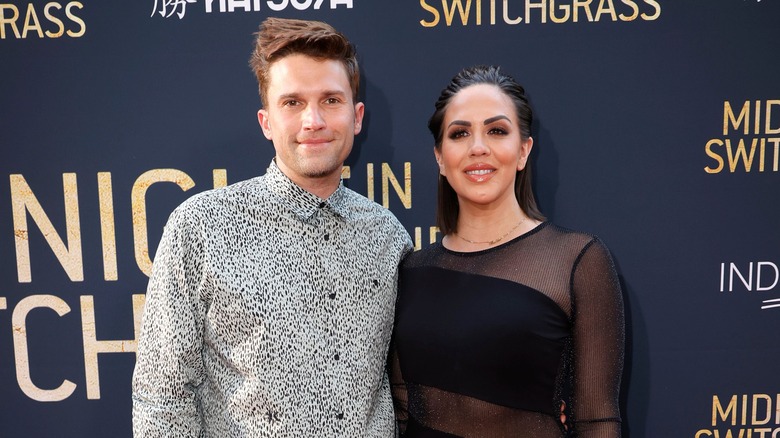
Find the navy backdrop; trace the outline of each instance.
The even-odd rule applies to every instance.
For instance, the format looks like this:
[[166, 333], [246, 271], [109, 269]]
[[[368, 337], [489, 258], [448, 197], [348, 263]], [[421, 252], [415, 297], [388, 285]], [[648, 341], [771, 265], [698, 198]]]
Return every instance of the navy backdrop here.
[[366, 121], [344, 174], [346, 185], [393, 210], [421, 248], [430, 243], [436, 174], [426, 122], [439, 91], [459, 68], [479, 63], [501, 64], [526, 87], [537, 115], [533, 128], [536, 190], [543, 212], [560, 225], [598, 234], [612, 249], [625, 291], [628, 343], [623, 395], [624, 429], [633, 437], [780, 437], [780, 382], [777, 377], [780, 261], [780, 80], [780, 4], [775, 0], [418, 0], [245, 0], [29, 1], [7, 0], [0, 4], [0, 404], [0, 437], [131, 437], [130, 379], [135, 359], [135, 327], [142, 308], [148, 268], [169, 212], [193, 193], [262, 174], [274, 152], [257, 125], [258, 88], [247, 63], [257, 25], [268, 15], [327, 21], [349, 36], [358, 48], [363, 73], [362, 98], [367, 107]]

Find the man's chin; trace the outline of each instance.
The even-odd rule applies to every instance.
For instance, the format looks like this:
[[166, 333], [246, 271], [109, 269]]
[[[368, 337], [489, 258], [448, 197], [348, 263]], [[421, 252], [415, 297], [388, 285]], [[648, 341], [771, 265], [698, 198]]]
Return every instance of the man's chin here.
[[306, 167], [304, 171], [304, 175], [309, 178], [323, 178], [330, 177], [337, 173], [340, 175], [343, 164], [339, 163], [334, 165], [310, 166]]

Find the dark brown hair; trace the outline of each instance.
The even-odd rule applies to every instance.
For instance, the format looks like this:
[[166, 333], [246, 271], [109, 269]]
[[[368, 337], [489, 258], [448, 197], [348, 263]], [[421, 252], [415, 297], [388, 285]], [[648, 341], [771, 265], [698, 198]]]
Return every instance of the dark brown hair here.
[[[435, 105], [435, 110], [428, 122], [428, 127], [434, 138], [436, 150], [441, 151], [443, 132], [442, 126], [447, 107], [456, 94], [469, 86], [483, 84], [493, 85], [499, 88], [514, 104], [521, 134], [521, 139], [525, 140], [531, 137], [531, 124], [534, 117], [523, 87], [516, 82], [512, 77], [500, 71], [500, 66], [474, 66], [462, 70], [454, 76], [448, 85], [442, 91]], [[439, 174], [438, 181], [438, 197], [436, 217], [436, 223], [443, 235], [457, 231], [457, 223], [459, 212], [459, 206], [457, 194], [443, 175]], [[529, 159], [523, 170], [517, 171], [515, 181], [515, 194], [520, 207], [526, 215], [535, 220], [545, 220], [544, 215], [539, 211], [532, 189], [532, 173]]]
[[269, 70], [272, 63], [291, 54], [302, 54], [316, 59], [341, 61], [346, 70], [352, 93], [353, 102], [357, 102], [357, 98], [359, 90], [359, 68], [354, 47], [345, 36], [328, 24], [323, 22], [269, 17], [263, 21], [256, 35], [255, 46], [249, 63], [257, 78], [263, 106], [267, 106], [267, 92], [269, 84]]

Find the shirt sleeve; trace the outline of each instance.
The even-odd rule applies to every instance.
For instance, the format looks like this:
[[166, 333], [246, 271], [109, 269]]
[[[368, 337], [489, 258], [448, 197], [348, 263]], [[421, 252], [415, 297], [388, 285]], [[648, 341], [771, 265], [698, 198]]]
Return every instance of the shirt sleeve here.
[[132, 385], [133, 409], [133, 431], [135, 437], [198, 437], [201, 433], [201, 421], [194, 390], [204, 379], [205, 374], [201, 354], [203, 340], [202, 336], [205, 306], [200, 297], [202, 278], [203, 244], [199, 234], [190, 224], [183, 209], [179, 208], [171, 216], [165, 228], [156, 254], [148, 287]]
[[572, 272], [572, 287], [574, 304], [573, 351], [572, 414], [578, 436], [590, 438], [612, 438], [621, 436], [621, 424], [619, 397], [624, 357], [624, 312], [621, 288], [613, 262], [608, 250], [599, 240], [593, 240], [582, 252]]

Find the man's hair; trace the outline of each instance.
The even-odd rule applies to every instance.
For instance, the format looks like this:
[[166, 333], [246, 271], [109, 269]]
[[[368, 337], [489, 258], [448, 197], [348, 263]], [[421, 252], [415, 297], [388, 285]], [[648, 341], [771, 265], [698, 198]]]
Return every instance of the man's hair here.
[[357, 103], [360, 75], [355, 48], [343, 34], [337, 31], [325, 22], [276, 18], [270, 17], [261, 23], [259, 30], [256, 34], [255, 47], [249, 63], [257, 78], [263, 106], [268, 107], [267, 94], [269, 83], [269, 71], [272, 64], [276, 61], [292, 54], [300, 54], [321, 60], [335, 60], [340, 62], [344, 65], [351, 88], [353, 101]]

